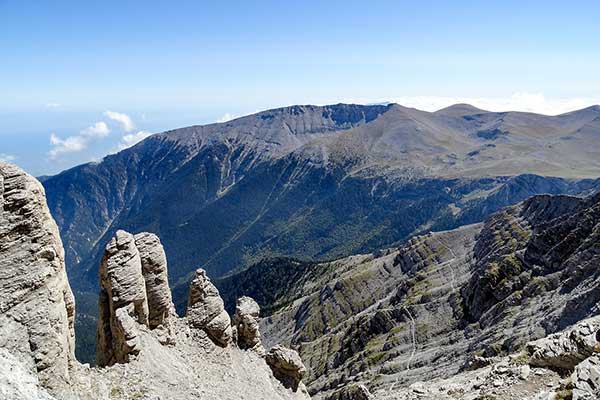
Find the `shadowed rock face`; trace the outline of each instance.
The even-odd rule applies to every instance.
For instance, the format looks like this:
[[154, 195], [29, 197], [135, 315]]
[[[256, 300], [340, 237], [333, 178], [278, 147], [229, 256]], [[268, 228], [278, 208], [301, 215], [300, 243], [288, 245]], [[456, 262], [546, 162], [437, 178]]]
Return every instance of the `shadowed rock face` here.
[[[55, 394], [65, 393], [71, 380], [71, 366], [74, 362], [74, 325], [75, 304], [65, 271], [64, 254], [58, 229], [47, 207], [43, 188], [38, 181], [16, 167], [0, 162], [0, 347], [12, 353], [22, 364], [19, 368], [26, 368], [39, 378], [40, 383]], [[19, 374], [17, 368], [9, 373]]]

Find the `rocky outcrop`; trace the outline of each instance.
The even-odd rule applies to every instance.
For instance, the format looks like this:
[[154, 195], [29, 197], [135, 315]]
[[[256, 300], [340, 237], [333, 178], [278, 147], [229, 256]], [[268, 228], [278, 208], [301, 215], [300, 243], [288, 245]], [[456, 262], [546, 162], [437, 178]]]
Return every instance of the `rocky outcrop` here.
[[21, 367], [39, 378], [40, 383], [54, 394], [63, 393], [71, 381], [71, 367], [74, 362], [74, 318], [75, 308], [73, 295], [66, 276], [63, 249], [57, 226], [51, 216], [47, 206], [43, 187], [38, 181], [15, 166], [0, 163], [0, 348], [6, 350], [19, 360]]
[[600, 357], [597, 353], [578, 364], [571, 377], [571, 380], [573, 388], [573, 400], [594, 400], [600, 398]]
[[298, 390], [299, 385], [306, 372], [306, 369], [298, 353], [294, 350], [277, 345], [272, 348], [266, 355], [266, 361], [272, 370], [274, 375], [285, 387], [290, 388], [294, 391]]
[[0, 398], [10, 400], [32, 399], [49, 400], [149, 399], [194, 400], [238, 400], [241, 394], [251, 399], [288, 400], [307, 400], [311, 397], [300, 383], [300, 390], [292, 391], [278, 381], [263, 358], [252, 351], [242, 351], [235, 345], [218, 347], [209, 336], [218, 333], [222, 343], [230, 342], [232, 330], [226, 313], [226, 329], [215, 328], [223, 313], [223, 302], [206, 276], [202, 273], [191, 290], [194, 310], [204, 309], [210, 317], [216, 304], [217, 318], [207, 318], [204, 329], [198, 329], [175, 315], [168, 284], [166, 258], [158, 237], [147, 233], [133, 235], [119, 230], [108, 244], [100, 266], [101, 290], [99, 303], [100, 315], [98, 326], [98, 368], [80, 364], [74, 357], [74, 336], [73, 329], [74, 303], [66, 275], [62, 247], [56, 226], [46, 206], [43, 189], [36, 180], [15, 167], [0, 163]]
[[110, 365], [129, 361], [129, 357], [140, 352], [139, 331], [143, 326], [152, 329], [165, 326], [169, 317], [175, 314], [167, 279], [166, 258], [161, 244], [156, 236], [148, 233], [143, 233], [135, 236], [120, 229], [108, 244], [99, 269], [101, 286], [97, 335], [97, 361], [100, 366]]
[[232, 333], [231, 320], [228, 314], [225, 310], [223, 301], [217, 289], [212, 283], [202, 268], [195, 271], [195, 276], [190, 285], [187, 310], [186, 315], [189, 325], [195, 328], [204, 330], [215, 342], [222, 346], [227, 346], [233, 338]]
[[261, 355], [265, 355], [265, 351], [262, 345], [261, 336], [259, 326], [260, 307], [251, 297], [243, 296], [236, 300], [236, 310], [233, 321], [237, 334], [237, 340], [238, 346], [242, 349], [250, 349]]
[[528, 343], [527, 350], [531, 357], [530, 362], [531, 365], [542, 367], [550, 367], [565, 370], [573, 370], [574, 367], [600, 349], [600, 317], [594, 317], [579, 323], [571, 329]]

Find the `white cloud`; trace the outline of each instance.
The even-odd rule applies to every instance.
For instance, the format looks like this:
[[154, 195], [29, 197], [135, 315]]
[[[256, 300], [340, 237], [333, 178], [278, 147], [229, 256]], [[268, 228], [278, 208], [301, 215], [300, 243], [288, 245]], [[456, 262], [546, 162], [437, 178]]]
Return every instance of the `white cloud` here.
[[13, 155], [2, 153], [0, 153], [0, 162], [12, 163], [13, 162], [17, 159], [17, 157]]
[[52, 102], [50, 102], [45, 105], [46, 108], [58, 108], [62, 106], [60, 103]]
[[121, 142], [119, 143], [118, 150], [122, 150], [126, 148], [130, 147], [136, 144], [151, 135], [151, 133], [146, 131], [138, 131], [137, 133], [124, 135], [121, 139]]
[[61, 139], [53, 132], [50, 137], [50, 141], [53, 147], [49, 152], [50, 158], [55, 159], [64, 154], [71, 153], [79, 152], [87, 148], [87, 142], [86, 137], [81, 135], [68, 137], [65, 139]]
[[51, 159], [56, 159], [65, 154], [80, 152], [88, 148], [88, 145], [94, 140], [107, 137], [110, 132], [110, 130], [105, 122], [96, 122], [96, 123], [80, 131], [78, 135], [70, 136], [64, 139], [59, 138], [55, 133], [52, 133], [50, 137], [50, 142], [53, 147], [48, 153]]
[[454, 104], [461, 103], [467, 103], [479, 108], [491, 111], [519, 111], [532, 112], [550, 115], [555, 115], [584, 108], [596, 104], [600, 104], [600, 98], [549, 98], [540, 93], [536, 93], [518, 92], [509, 97], [454, 97], [432, 96], [398, 97], [400, 98], [391, 99], [391, 102], [427, 111], [435, 111]]
[[96, 122], [95, 124], [81, 131], [81, 136], [92, 137], [103, 138], [109, 136], [110, 130], [105, 122]]
[[135, 126], [131, 118], [127, 114], [111, 111], [105, 111], [104, 114], [106, 117], [110, 119], [120, 123], [122, 127], [125, 132], [132, 132]]

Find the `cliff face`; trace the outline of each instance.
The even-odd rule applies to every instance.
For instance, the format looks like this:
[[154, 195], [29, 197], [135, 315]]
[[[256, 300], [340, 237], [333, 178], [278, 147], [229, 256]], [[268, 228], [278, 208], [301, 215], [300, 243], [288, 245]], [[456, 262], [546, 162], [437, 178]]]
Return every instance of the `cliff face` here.
[[[296, 351], [277, 347], [265, 355], [258, 330], [258, 306], [249, 299], [242, 300], [253, 307], [241, 307], [236, 317], [237, 325], [233, 327], [217, 290], [202, 271], [202, 289], [211, 296], [195, 296], [187, 316], [180, 319], [175, 312], [167, 279], [167, 262], [159, 237], [146, 233], [134, 235], [120, 230], [108, 244], [99, 271], [102, 288], [99, 304], [101, 317], [98, 324], [97, 369], [81, 364], [74, 357], [75, 339], [73, 329], [75, 306], [65, 271], [63, 250], [57, 228], [46, 206], [43, 188], [35, 179], [13, 166], [0, 163], [0, 396], [4, 399], [52, 399], [87, 400], [133, 398], [196, 399], [240, 399], [240, 392], [252, 399], [305, 400], [309, 398], [301, 381], [305, 369]], [[226, 340], [215, 336], [214, 318], [200, 319], [200, 314], [212, 317], [216, 308], [220, 323], [229, 334]], [[238, 324], [244, 349], [238, 348]]]
[[[502, 376], [491, 370], [483, 370], [481, 388], [465, 385], [478, 374], [460, 373], [467, 368], [491, 365], [507, 355], [538, 348], [529, 342], [563, 330], [600, 312], [600, 275], [597, 267], [600, 262], [600, 195], [586, 198], [541, 195], [495, 213], [483, 223], [415, 237], [399, 247], [324, 263], [303, 263], [280, 259], [271, 264], [262, 263], [218, 283], [227, 299], [257, 292], [260, 305], [273, 313], [260, 321], [264, 344], [284, 343], [298, 350], [307, 366], [307, 386], [315, 398], [346, 399], [362, 384], [381, 398], [417, 398], [420, 394], [426, 398], [452, 398], [435, 392], [403, 389], [416, 382], [441, 379], [439, 389], [451, 384], [455, 375], [464, 396], [454, 393], [455, 398], [471, 399], [495, 391], [491, 381]], [[533, 355], [525, 353], [505, 367], [517, 378], [519, 363], [541, 368], [541, 362], [532, 361], [540, 356], [546, 369], [562, 362], [568, 376], [577, 366], [573, 361], [587, 360], [597, 339], [589, 339], [600, 333], [596, 325], [580, 328], [586, 338], [569, 343], [562, 339]], [[276, 278], [278, 268], [285, 269], [286, 282], [273, 279], [266, 287], [261, 277], [264, 273]], [[566, 383], [546, 370], [538, 372], [558, 385]], [[596, 369], [594, 357], [581, 367]], [[507, 387], [499, 399], [510, 398], [510, 383]], [[541, 380], [531, 387], [543, 390]], [[574, 353], [565, 355], [565, 348]]]
[[47, 206], [43, 187], [38, 181], [12, 165], [0, 163], [0, 348], [7, 350], [22, 363], [21, 368], [37, 377], [42, 385], [56, 393], [61, 393], [71, 380], [70, 366], [75, 363], [74, 350], [74, 318], [75, 308], [74, 299], [66, 275], [63, 249], [57, 226], [51, 216]]

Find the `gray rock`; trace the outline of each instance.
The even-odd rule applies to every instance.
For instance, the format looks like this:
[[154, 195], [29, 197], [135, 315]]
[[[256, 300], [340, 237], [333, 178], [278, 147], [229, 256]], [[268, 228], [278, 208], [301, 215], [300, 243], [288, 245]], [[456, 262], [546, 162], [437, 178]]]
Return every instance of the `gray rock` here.
[[145, 232], [135, 235], [135, 242], [140, 256], [142, 267], [142, 271], [145, 281], [149, 313], [149, 327], [153, 329], [162, 324], [171, 316], [175, 315], [170, 288], [168, 283], [166, 255], [158, 237], [153, 234]]
[[578, 364], [572, 375], [571, 379], [573, 386], [573, 400], [591, 400], [600, 398], [600, 357], [597, 353]]
[[63, 248], [57, 226], [51, 216], [47, 206], [43, 187], [37, 180], [16, 167], [0, 162], [0, 347], [13, 354], [25, 369], [37, 373], [40, 383], [53, 394], [59, 394], [68, 389], [71, 379], [71, 367], [74, 362], [74, 318], [75, 308], [73, 295], [66, 276]]
[[222, 346], [227, 346], [233, 338], [232, 332], [231, 319], [225, 310], [223, 301], [219, 294], [218, 290], [212, 283], [203, 269], [198, 269], [190, 285], [186, 316], [191, 327], [204, 330], [216, 343]]
[[236, 300], [236, 311], [233, 318], [233, 322], [237, 332], [237, 336], [238, 346], [242, 349], [252, 349], [261, 355], [265, 355], [265, 351], [262, 345], [261, 337], [259, 329], [259, 325], [260, 307], [251, 297], [244, 296]]
[[167, 279], [167, 266], [165, 253], [158, 237], [149, 233], [142, 233], [135, 235], [119, 230], [107, 246], [99, 269], [101, 286], [97, 340], [97, 361], [100, 366], [128, 362], [131, 355], [136, 355], [140, 352], [139, 330], [145, 327], [156, 330], [162, 344], [172, 343], [172, 334], [170, 330], [169, 317], [176, 316]]
[[569, 329], [529, 343], [527, 345], [527, 350], [531, 356], [530, 361], [530, 365], [541, 367], [552, 367], [567, 370], [571, 370], [578, 364], [594, 353], [597, 348], [600, 334], [600, 317], [594, 317], [581, 322]]
[[294, 350], [278, 345], [272, 348], [266, 355], [266, 361], [273, 372], [273, 375], [286, 387], [295, 391], [297, 390], [302, 379], [306, 372], [306, 369], [298, 353]]
[[147, 325], [149, 312], [144, 278], [142, 274], [142, 268], [140, 256], [136, 246], [134, 236], [120, 229], [108, 244], [100, 266], [100, 282], [101, 286], [97, 341], [97, 361], [100, 366], [110, 365], [129, 361], [129, 356], [138, 354], [140, 349], [136, 339], [138, 327], [134, 322], [140, 325]]

